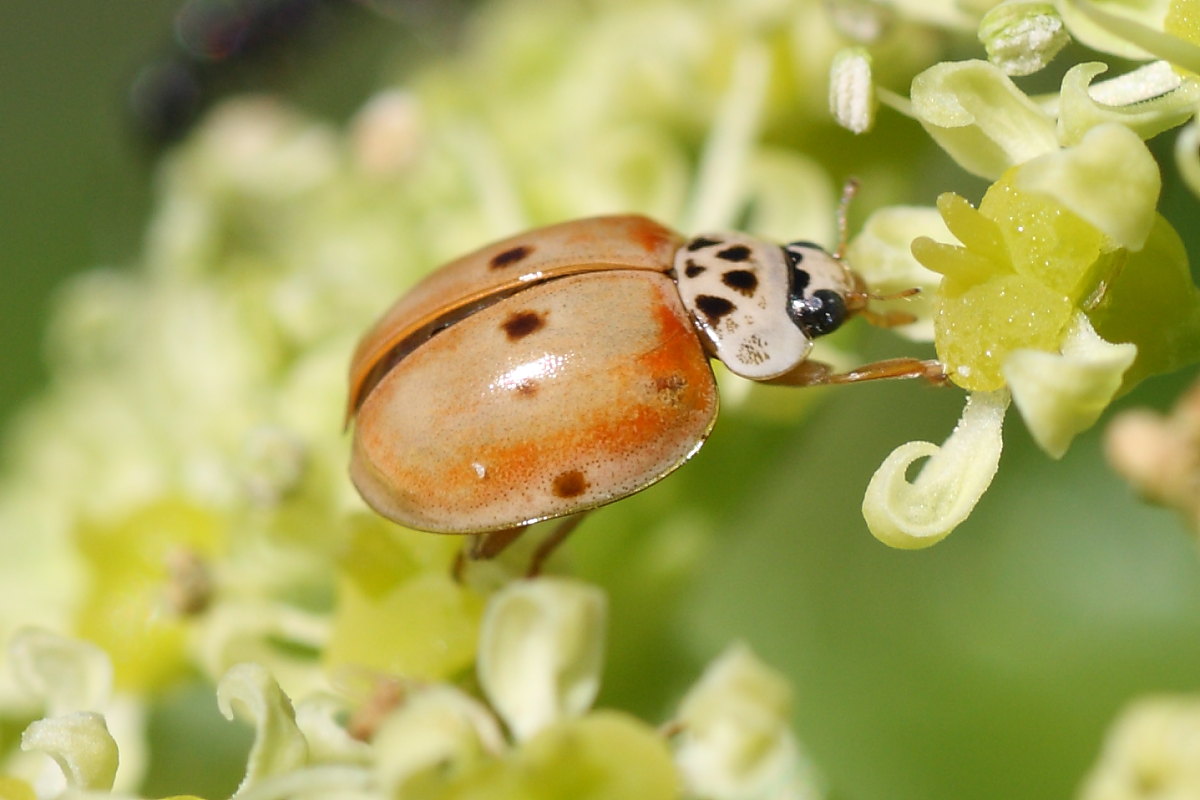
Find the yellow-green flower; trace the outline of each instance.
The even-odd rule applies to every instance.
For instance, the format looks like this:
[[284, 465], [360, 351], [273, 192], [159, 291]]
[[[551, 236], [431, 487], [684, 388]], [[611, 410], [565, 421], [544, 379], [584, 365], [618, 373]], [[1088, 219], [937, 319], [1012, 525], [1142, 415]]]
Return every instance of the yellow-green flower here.
[[[995, 180], [976, 209], [959, 195], [945, 194], [938, 201], [939, 212], [958, 243], [916, 237], [912, 254], [927, 268], [942, 275], [932, 307], [934, 342], [950, 381], [971, 391], [989, 393], [985, 404], [999, 413], [966, 413], [954, 435], [975, 445], [970, 450], [919, 443], [897, 450], [876, 474], [864, 500], [864, 514], [876, 536], [897, 547], [923, 547], [940, 540], [965, 518], [993, 475], [1000, 456], [1000, 427], [1010, 392], [1036, 441], [1050, 456], [1061, 457], [1076, 434], [1094, 424], [1116, 393], [1150, 374], [1171, 370], [1200, 359], [1200, 291], [1193, 285], [1180, 238], [1156, 210], [1161, 183], [1158, 166], [1141, 140], [1183, 121], [1194, 112], [1197, 84], [1171, 75], [1160, 78], [1157, 99], [1126, 106], [1101, 104], [1090, 92], [1089, 82], [1104, 67], [1078, 64], [1064, 78], [1056, 110], [1025, 95], [999, 69], [982, 61], [938, 64], [914, 80], [911, 103], [904, 106], [964, 168]], [[914, 484], [903, 477], [913, 461], [933, 457]], [[868, 260], [858, 265], [870, 279], [877, 267]]]

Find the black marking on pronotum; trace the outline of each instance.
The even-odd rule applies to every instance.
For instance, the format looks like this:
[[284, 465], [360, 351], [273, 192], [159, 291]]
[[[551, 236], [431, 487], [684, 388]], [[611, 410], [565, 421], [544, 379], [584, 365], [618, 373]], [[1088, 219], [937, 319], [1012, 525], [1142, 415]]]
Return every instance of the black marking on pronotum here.
[[532, 247], [528, 245], [520, 245], [501, 252], [491, 258], [490, 263], [490, 268], [502, 268], [510, 266], [528, 257], [533, 251]]
[[716, 255], [723, 260], [733, 262], [741, 262], [747, 260], [751, 253], [750, 248], [744, 245], [734, 245], [718, 252]]
[[797, 268], [793, 268], [791, 273], [792, 279], [792, 283], [790, 289], [790, 293], [793, 298], [802, 298], [811, 280], [811, 276], [809, 272], [803, 269]]
[[747, 270], [739, 269], [725, 272], [722, 276], [722, 282], [729, 287], [748, 297], [753, 295], [758, 285], [758, 280], [754, 272]]
[[706, 267], [700, 265], [691, 259], [686, 260], [685, 276], [689, 278], [693, 278], [701, 274], [706, 271]]
[[695, 304], [711, 324], [715, 324], [724, 316], [735, 310], [735, 305], [727, 299], [711, 295], [696, 295]]
[[685, 248], [690, 252], [694, 252], [701, 249], [719, 244], [721, 244], [721, 240], [702, 237], [697, 237], [690, 240]]

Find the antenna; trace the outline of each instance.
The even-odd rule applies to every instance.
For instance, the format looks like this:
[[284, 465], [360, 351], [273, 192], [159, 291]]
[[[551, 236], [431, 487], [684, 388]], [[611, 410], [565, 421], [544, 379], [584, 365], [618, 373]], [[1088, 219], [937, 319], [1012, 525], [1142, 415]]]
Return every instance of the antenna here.
[[847, 180], [844, 185], [838, 207], [837, 214], [838, 242], [836, 249], [832, 255], [835, 260], [841, 261], [844, 256], [848, 243], [848, 213], [850, 204], [857, 193], [859, 186], [858, 180], [852, 177]]

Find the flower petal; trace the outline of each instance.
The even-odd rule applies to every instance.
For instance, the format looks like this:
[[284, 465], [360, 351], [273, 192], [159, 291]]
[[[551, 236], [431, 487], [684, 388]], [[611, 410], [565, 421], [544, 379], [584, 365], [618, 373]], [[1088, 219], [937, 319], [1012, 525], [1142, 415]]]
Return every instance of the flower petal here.
[[700, 679], [684, 697], [676, 720], [680, 728], [675, 759], [694, 795], [721, 800], [776, 797], [798, 799], [819, 797], [812, 770], [789, 729], [792, 693], [785, 678], [759, 660], [745, 645], [731, 646], [706, 668]]
[[986, 62], [973, 60], [937, 64], [916, 76], [912, 82], [911, 95], [913, 113], [936, 142], [965, 169], [977, 175], [993, 179], [999, 177], [1007, 168], [1058, 149], [1054, 120], [1024, 94], [999, 68]]
[[255, 728], [255, 737], [249, 756], [245, 776], [238, 789], [238, 793], [269, 777], [297, 769], [308, 762], [308, 745], [297, 724], [291, 703], [267, 669], [256, 663], [245, 663], [234, 666], [221, 680], [217, 688], [217, 700], [220, 711], [228, 719], [233, 720], [236, 715], [247, 718]]
[[934, 294], [940, 281], [939, 276], [924, 266], [913, 256], [911, 244], [914, 236], [922, 234], [932, 239], [950, 239], [950, 233], [937, 210], [933, 208], [912, 206], [891, 206], [879, 210], [871, 215], [847, 248], [847, 261], [862, 276], [873, 293], [883, 295], [915, 288], [921, 289], [920, 295], [898, 299], [871, 303], [872, 310], [884, 313], [891, 311], [913, 314], [917, 321], [894, 329], [900, 334], [917, 341], [930, 341], [933, 337], [931, 318]]
[[104, 792], [112, 790], [119, 761], [117, 746], [107, 727], [104, 717], [98, 713], [81, 711], [32, 722], [22, 735], [21, 746], [23, 750], [45, 752], [60, 766], [71, 789]]
[[108, 701], [112, 690], [113, 672], [111, 661], [103, 650], [88, 642], [72, 639], [42, 629], [24, 629], [15, 634], [9, 646], [10, 662], [15, 677], [21, 686], [45, 705], [49, 716], [84, 710], [97, 710]]
[[525, 739], [556, 720], [577, 716], [588, 710], [598, 691], [604, 641], [606, 599], [599, 589], [577, 581], [550, 577], [511, 583], [492, 597], [483, 618], [478, 655], [478, 678], [492, 705], [502, 716], [518, 740]]
[[[967, 517], [991, 482], [997, 469], [1002, 446], [1001, 430], [1009, 399], [1007, 390], [969, 394], [962, 418], [942, 447], [923, 441], [910, 442], [894, 450], [873, 475], [865, 494], [862, 508], [864, 517], [873, 535], [884, 543], [897, 548], [916, 549], [933, 545], [946, 536]], [[929, 459], [913, 483], [907, 480], [906, 473], [913, 464], [923, 458]]]
[[1176, 140], [1175, 147], [1176, 162], [1180, 175], [1190, 190], [1200, 197], [1200, 120], [1193, 120], [1188, 126], [1181, 131]]
[[438, 685], [416, 692], [385, 719], [373, 739], [376, 762], [376, 773], [387, 796], [406, 796], [415, 787], [417, 781], [436, 779], [449, 772], [464, 769], [485, 755], [500, 755], [504, 742], [498, 723], [482, 704], [453, 687]]
[[1157, 164], [1139, 136], [1122, 124], [1105, 123], [1089, 130], [1076, 146], [1054, 151], [1018, 167], [1015, 182], [1019, 189], [1048, 195], [1111, 238], [1118, 246], [1137, 251], [1144, 245], [1155, 219], [1155, 208], [1161, 187], [1161, 180]]
[[1077, 144], [1089, 130], [1105, 122], [1117, 122], [1128, 127], [1144, 139], [1181, 124], [1193, 116], [1200, 97], [1200, 83], [1180, 77], [1167, 62], [1157, 61], [1105, 82], [1093, 84], [1092, 80], [1109, 67], [1101, 62], [1088, 62], [1073, 66], [1063, 78], [1059, 99], [1058, 132], [1060, 142], [1065, 146]]
[[[1200, 72], [1200, 48], [1180, 38], [1165, 32], [1164, 28], [1170, 9], [1170, 0], [1150, 0], [1138, 3], [1110, 2], [1099, 3], [1088, 0], [1057, 0], [1056, 5], [1073, 36], [1089, 47], [1133, 60], [1164, 59], [1193, 72]], [[1120, 9], [1121, 13], [1113, 13], [1108, 9]]]
[[1154, 225], [1144, 247], [1140, 251], [1128, 254], [1124, 266], [1108, 280], [1098, 301], [1084, 308], [1097, 332], [1104, 340], [1112, 342], [1132, 342], [1138, 346], [1137, 359], [1126, 374], [1124, 388], [1129, 388], [1145, 377], [1175, 370], [1200, 360], [1200, 289], [1194, 284], [1185, 247], [1179, 235], [1165, 218], [1156, 214]]
[[1015, 403], [1037, 444], [1053, 458], [1062, 458], [1074, 436], [1093, 425], [1121, 387], [1123, 375], [1136, 358], [1137, 348], [1134, 344], [1110, 344], [1098, 336], [1082, 312], [1078, 312], [1063, 344], [1061, 354], [1035, 350], [1018, 350], [1010, 354], [1002, 369]]
[[1185, 798], [1200, 795], [1200, 700], [1192, 696], [1163, 696], [1138, 700], [1124, 711], [1107, 735], [1100, 758], [1079, 795], [1082, 800], [1102, 800], [1147, 796], [1146, 787], [1154, 787], [1153, 796], [1164, 798]]

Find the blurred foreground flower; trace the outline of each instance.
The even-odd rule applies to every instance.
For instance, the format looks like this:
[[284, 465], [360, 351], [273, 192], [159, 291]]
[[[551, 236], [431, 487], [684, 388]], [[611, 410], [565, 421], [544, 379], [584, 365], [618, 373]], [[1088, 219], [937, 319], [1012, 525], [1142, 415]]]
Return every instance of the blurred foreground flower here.
[[1200, 532], [1200, 383], [1196, 383], [1178, 401], [1169, 414], [1164, 415], [1148, 410], [1132, 410], [1124, 412], [1112, 420], [1106, 432], [1106, 450], [1109, 461], [1147, 500], [1178, 510], [1195, 532]]
[[1150, 797], [1171, 798], [1188, 798], [1200, 795], [1200, 701], [1196, 697], [1155, 697], [1141, 700], [1124, 711], [1108, 734], [1098, 762], [1093, 768], [1080, 793], [1080, 800], [1133, 800]]
[[[263, 665], [248, 662], [231, 667], [216, 688], [222, 714], [247, 720], [256, 732], [236, 798], [326, 797], [605, 800], [676, 798], [807, 800], [818, 796], [809, 768], [788, 729], [790, 691], [783, 680], [740, 646], [719, 659], [684, 701], [680, 715], [667, 729], [676, 733], [674, 749], [665, 734], [625, 713], [590, 708], [598, 687], [605, 623], [605, 599], [596, 588], [561, 578], [514, 582], [491, 597], [481, 632], [478, 669], [483, 696], [477, 698], [450, 684], [410, 681], [383, 707], [371, 709], [371, 726], [348, 729], [345, 700], [321, 692], [293, 702]], [[112, 789], [119, 753], [101, 712], [59, 710], [27, 727], [21, 747], [49, 755], [59, 766], [68, 793], [103, 793]], [[86, 662], [103, 669], [86, 647], [30, 631], [13, 643], [27, 683], [44, 685], [47, 698], [77, 691]], [[33, 793], [29, 778], [8, 776], [5, 797]], [[104, 686], [92, 700], [103, 703]]]

